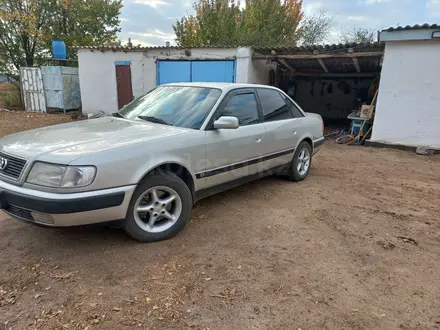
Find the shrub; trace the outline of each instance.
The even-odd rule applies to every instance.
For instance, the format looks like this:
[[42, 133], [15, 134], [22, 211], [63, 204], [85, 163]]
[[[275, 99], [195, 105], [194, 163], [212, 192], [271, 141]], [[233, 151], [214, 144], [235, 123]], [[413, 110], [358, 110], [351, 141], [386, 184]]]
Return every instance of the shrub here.
[[13, 109], [20, 108], [21, 106], [21, 96], [20, 89], [14, 86], [10, 88], [10, 90], [3, 92], [0, 96], [0, 103], [7, 109]]

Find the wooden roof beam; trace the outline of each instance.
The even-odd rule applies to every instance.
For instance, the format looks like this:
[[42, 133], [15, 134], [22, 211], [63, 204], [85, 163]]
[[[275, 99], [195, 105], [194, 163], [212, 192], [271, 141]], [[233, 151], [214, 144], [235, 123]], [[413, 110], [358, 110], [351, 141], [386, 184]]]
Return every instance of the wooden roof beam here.
[[361, 70], [358, 58], [354, 57], [352, 59], [355, 67], [358, 73], [362, 72], [361, 71]]
[[378, 72], [364, 72], [356, 73], [358, 72], [350, 73], [336, 73], [330, 72], [332, 73], [316, 72], [297, 72], [299, 71], [295, 72], [295, 76], [315, 77], [326, 78], [350, 78], [371, 77], [375, 77], [380, 75], [380, 73]]
[[320, 58], [317, 59], [319, 63], [325, 72], [327, 73], [329, 72], [328, 69], [325, 64], [324, 60]]
[[283, 59], [278, 59], [279, 62], [291, 71], [293, 72], [297, 71]]
[[[352, 57], [353, 62], [357, 72], [360, 73], [361, 71], [361, 70], [358, 58], [354, 57]], [[349, 48], [348, 51], [348, 53], [352, 54], [354, 53], [354, 49], [353, 48]]]

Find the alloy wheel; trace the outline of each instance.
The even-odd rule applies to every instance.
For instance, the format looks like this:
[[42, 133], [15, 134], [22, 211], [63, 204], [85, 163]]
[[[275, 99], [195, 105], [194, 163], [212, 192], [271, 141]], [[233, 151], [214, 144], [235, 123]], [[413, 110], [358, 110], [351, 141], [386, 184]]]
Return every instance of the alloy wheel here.
[[170, 187], [162, 186], [156, 186], [149, 189], [139, 196], [134, 206], [134, 218], [138, 226], [144, 231], [152, 233], [158, 233], [163, 232], [171, 228], [176, 223], [180, 216], [182, 211], [182, 201], [178, 193]]

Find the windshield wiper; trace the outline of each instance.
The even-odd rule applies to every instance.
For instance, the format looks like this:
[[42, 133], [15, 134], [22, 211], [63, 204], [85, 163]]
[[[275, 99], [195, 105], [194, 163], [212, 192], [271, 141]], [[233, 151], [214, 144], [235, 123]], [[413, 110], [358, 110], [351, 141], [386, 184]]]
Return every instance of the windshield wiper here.
[[112, 112], [111, 116], [121, 118], [125, 118], [121, 113], [117, 112], [113, 113]]
[[162, 124], [172, 126], [172, 125], [163, 120], [162, 119], [151, 116], [138, 116], [138, 118], [146, 121], [150, 121], [150, 122]]

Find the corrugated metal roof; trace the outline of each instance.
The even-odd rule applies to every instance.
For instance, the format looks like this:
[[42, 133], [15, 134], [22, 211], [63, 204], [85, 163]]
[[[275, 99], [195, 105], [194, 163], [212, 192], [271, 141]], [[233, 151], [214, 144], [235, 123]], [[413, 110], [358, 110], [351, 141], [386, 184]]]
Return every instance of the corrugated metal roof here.
[[411, 30], [430, 29], [440, 29], [440, 25], [436, 24], [430, 24], [426, 23], [422, 25], [415, 25], [411, 26], [409, 25], [402, 27], [404, 26], [391, 27], [387, 29], [381, 30], [384, 31], [390, 32], [397, 31]]
[[141, 52], [152, 50], [168, 50], [166, 49], [175, 50], [181, 50], [195, 48], [230, 48], [245, 47], [247, 46], [231, 45], [203, 45], [201, 46], [188, 47], [170, 46], [158, 46], [142, 47], [112, 46], [72, 46], [71, 49], [75, 50], [86, 49], [90, 50], [107, 51], [115, 51], [132, 52], [136, 52], [143, 51]]
[[262, 55], [273, 55], [274, 51], [276, 55], [291, 54], [312, 54], [316, 51], [319, 53], [331, 53], [346, 52], [350, 49], [353, 49], [357, 51], [383, 51], [385, 47], [385, 44], [381, 42], [376, 42], [374, 43], [351, 43], [343, 44], [321, 45], [300, 46], [292, 47], [252, 47], [256, 52]]
[[226, 48], [249, 47], [260, 53], [271, 52], [272, 50], [277, 52], [304, 52], [318, 50], [324, 50], [329, 51], [334, 50], [336, 51], [351, 48], [384, 48], [384, 44], [380, 42], [373, 43], [364, 43], [366, 44], [358, 43], [335, 44], [300, 46], [285, 46], [281, 45], [265, 46], [250, 46], [233, 44], [229, 45], [207, 45], [183, 47], [175, 46], [161, 46], [139, 47], [115, 46], [71, 46], [73, 50], [85, 49], [103, 51], [121, 51], [125, 52], [136, 51], [163, 50], [169, 49], [172, 50], [181, 50], [195, 48]]
[[372, 43], [356, 43], [336, 44], [314, 45], [303, 46], [283, 47], [276, 47], [278, 46], [270, 47], [265, 46], [261, 47], [256, 46], [252, 47], [255, 51], [260, 52], [274, 51], [278, 53], [279, 52], [305, 52], [317, 50], [320, 51], [342, 50], [350, 48], [384, 48], [384, 43], [378, 42]]

